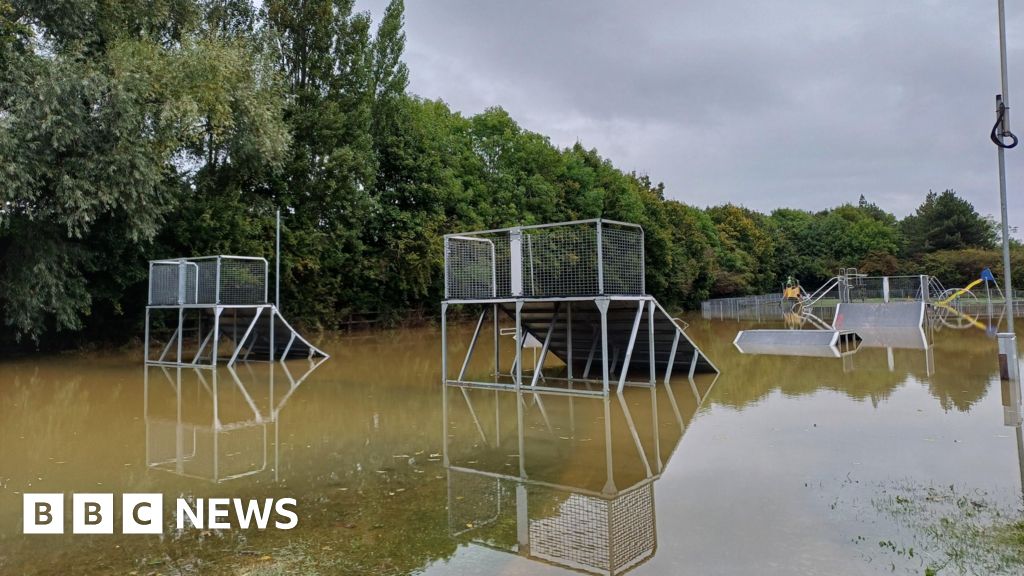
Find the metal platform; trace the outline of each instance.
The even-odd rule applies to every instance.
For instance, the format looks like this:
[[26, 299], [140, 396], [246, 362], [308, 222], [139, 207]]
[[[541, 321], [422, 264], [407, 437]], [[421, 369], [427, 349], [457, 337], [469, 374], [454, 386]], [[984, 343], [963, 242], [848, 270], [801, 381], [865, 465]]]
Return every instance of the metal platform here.
[[[685, 324], [672, 318], [652, 296], [645, 294], [644, 239], [642, 228], [633, 224], [598, 219], [455, 234], [445, 236], [445, 299], [442, 303], [442, 360], [443, 382], [466, 386], [519, 389], [528, 386], [531, 391], [570, 394], [608, 395], [614, 387], [620, 393], [625, 385], [655, 386], [658, 377], [668, 381], [672, 375], [719, 372], [685, 332]], [[447, 327], [448, 308], [457, 304], [483, 307], [466, 356], [455, 378], [449, 378]], [[489, 314], [493, 325], [494, 358], [491, 382], [467, 378], [467, 368]], [[555, 356], [566, 365], [565, 382], [597, 382], [602, 388], [596, 391], [540, 383], [547, 354]], [[504, 373], [500, 357], [499, 324], [502, 317], [512, 318], [517, 346], [509, 371]], [[529, 336], [542, 343], [540, 357], [528, 381], [523, 378], [522, 346]]]
[[742, 354], [840, 358], [846, 354], [855, 353], [861, 341], [859, 334], [847, 331], [831, 330], [802, 330], [767, 329], [740, 331], [732, 343]]
[[[145, 363], [151, 365], [201, 367], [212, 368], [225, 359], [230, 367], [238, 361], [270, 361], [320, 357], [327, 358], [327, 354], [302, 337], [284, 318], [276, 306], [268, 301], [268, 265], [263, 258], [223, 255], [206, 257], [150, 261], [149, 296], [145, 322]], [[154, 325], [173, 329], [161, 348], [152, 350]]]

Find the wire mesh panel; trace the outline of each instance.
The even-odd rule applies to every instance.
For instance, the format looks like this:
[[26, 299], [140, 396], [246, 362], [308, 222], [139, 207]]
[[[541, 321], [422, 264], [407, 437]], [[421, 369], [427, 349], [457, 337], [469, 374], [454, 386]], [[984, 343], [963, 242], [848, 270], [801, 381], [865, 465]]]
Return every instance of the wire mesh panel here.
[[597, 227], [589, 225], [573, 225], [528, 229], [523, 230], [523, 295], [529, 297], [591, 295], [600, 294], [598, 266]]
[[243, 258], [223, 256], [220, 259], [220, 304], [262, 304], [267, 302], [267, 261], [261, 258]]
[[642, 229], [605, 224], [602, 228], [602, 255], [604, 264], [603, 275], [605, 293], [620, 294], [644, 294], [644, 241]]
[[[531, 519], [529, 526], [530, 548], [532, 554], [540, 558], [566, 566], [604, 572], [609, 570], [610, 541], [609, 520], [609, 501], [581, 494], [569, 494], [560, 504], [556, 512], [543, 518]], [[531, 490], [531, 497], [539, 496], [537, 488]]]
[[491, 239], [483, 238], [454, 236], [445, 239], [445, 266], [446, 294], [448, 298], [459, 299], [469, 299], [492, 298], [497, 295], [496, 280], [496, 253], [495, 244]]
[[[189, 304], [210, 305], [222, 304], [229, 305], [251, 305], [267, 303], [268, 269], [267, 260], [260, 258], [229, 256], [212, 256], [196, 258], [151, 261], [150, 266], [149, 293], [149, 306], [160, 306]], [[180, 282], [184, 274], [184, 286]]]
[[[531, 518], [529, 527], [530, 547], [532, 555], [567, 567], [610, 574], [618, 573], [651, 556], [656, 549], [656, 536], [653, 485], [648, 484], [609, 499], [578, 493], [569, 493], [557, 505], [555, 510], [545, 512], [543, 517]], [[548, 488], [530, 487], [531, 499], [543, 499], [542, 494], [554, 491]]]
[[573, 222], [448, 235], [445, 239], [445, 273], [446, 299], [477, 299], [523, 297], [530, 298], [612, 295], [644, 295], [644, 236], [640, 226], [601, 220]]
[[610, 517], [612, 547], [610, 571], [614, 573], [621, 571], [653, 554], [656, 546], [656, 529], [653, 484], [649, 484], [621, 495], [610, 503], [611, 510]]
[[[150, 285], [149, 292], [151, 305], [195, 304], [198, 299], [197, 287], [198, 277], [198, 269], [197, 264], [183, 260], [175, 261], [156, 261], [151, 263], [150, 272]], [[184, 277], [184, 285], [181, 284], [182, 277]]]
[[[449, 470], [448, 480], [450, 493], [448, 508], [449, 530], [453, 537], [466, 536], [474, 540], [511, 549], [515, 543], [514, 516], [515, 512], [514, 497], [514, 485], [497, 478], [453, 470]], [[506, 526], [513, 529], [504, 530]]]

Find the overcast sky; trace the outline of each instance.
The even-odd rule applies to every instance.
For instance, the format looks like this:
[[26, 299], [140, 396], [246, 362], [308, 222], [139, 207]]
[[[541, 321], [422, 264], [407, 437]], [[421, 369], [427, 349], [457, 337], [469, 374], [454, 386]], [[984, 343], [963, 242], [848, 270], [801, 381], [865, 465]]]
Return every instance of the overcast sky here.
[[[406, 0], [407, 60], [411, 91], [426, 98], [440, 98], [467, 116], [500, 104], [525, 128], [549, 136], [555, 145], [594, 147], [624, 170], [636, 170], [666, 184], [667, 196], [700, 206], [731, 202], [766, 211], [780, 206], [819, 209], [857, 200], [860, 194], [899, 216], [912, 212], [928, 190], [954, 189], [986, 214], [999, 215], [995, 146], [988, 140], [999, 82], [996, 0], [948, 2], [860, 0], [637, 2], [606, 0], [547, 1]], [[1011, 93], [1024, 103], [1024, 15], [1016, 2], [1007, 2]], [[1024, 224], [1024, 145], [1007, 153], [1011, 224]], [[377, 23], [387, 0], [361, 0], [358, 9], [370, 9]], [[1024, 135], [1023, 104], [1013, 124]]]

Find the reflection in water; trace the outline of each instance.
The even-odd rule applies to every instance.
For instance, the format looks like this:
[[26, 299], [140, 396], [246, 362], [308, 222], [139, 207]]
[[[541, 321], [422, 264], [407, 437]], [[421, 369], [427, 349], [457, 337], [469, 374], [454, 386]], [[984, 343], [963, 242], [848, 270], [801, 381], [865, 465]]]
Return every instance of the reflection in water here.
[[606, 398], [491, 391], [444, 387], [445, 434], [444, 457], [447, 479], [449, 533], [453, 538], [555, 565], [597, 574], [621, 574], [649, 560], [657, 550], [654, 486], [689, 425], [718, 376], [699, 376], [684, 383], [641, 389]]
[[279, 413], [302, 383], [325, 360], [319, 359], [308, 363], [305, 372], [296, 378], [286, 363], [274, 363], [258, 365], [223, 366], [218, 369], [146, 366], [144, 382], [146, 464], [148, 468], [170, 472], [181, 476], [206, 480], [217, 483], [255, 475], [267, 471], [269, 459], [274, 480], [279, 481]]
[[[931, 346], [935, 369], [929, 372], [920, 350], [874, 348], [857, 351], [854, 371], [844, 373], [836, 359], [740, 355], [731, 344], [737, 330], [753, 325], [688, 317], [692, 337], [724, 370], [715, 382], [697, 380], [698, 396], [683, 378], [667, 389], [628, 388], [622, 401], [544, 396], [467, 390], [473, 413], [460, 389], [450, 388], [447, 404], [439, 400], [438, 332], [431, 328], [369, 333], [324, 345], [332, 357], [284, 399], [306, 364], [288, 362], [293, 380], [276, 364], [272, 404], [266, 363], [237, 367], [241, 388], [229, 371], [194, 373], [150, 368], [144, 387], [137, 351], [21, 359], [0, 363], [0, 574], [141, 573], [228, 574], [517, 574], [558, 573], [572, 561], [591, 572], [621, 571], [634, 560], [633, 574], [758, 574], [891, 573], [890, 558], [900, 573], [920, 573], [918, 546], [914, 558], [879, 555], [878, 541], [906, 542], [907, 528], [897, 526], [869, 504], [898, 482], [985, 492], [999, 505], [1016, 506], [1020, 496], [1020, 431], [1005, 428], [994, 342], [981, 330], [939, 330]], [[163, 492], [165, 500], [180, 497], [298, 498], [301, 524], [293, 531], [228, 531], [211, 537], [197, 531], [152, 538], [134, 535], [29, 537], [20, 535], [23, 492]], [[464, 354], [472, 335], [472, 325], [452, 329], [452, 354]], [[601, 539], [587, 526], [620, 527], [624, 511], [637, 522]], [[442, 419], [448, 422], [448, 468], [443, 467]], [[471, 361], [471, 371], [485, 372], [491, 367], [483, 357]], [[218, 467], [210, 449], [219, 420]], [[257, 416], [268, 424], [266, 453]], [[502, 357], [511, 358], [513, 343], [502, 340]], [[263, 468], [267, 469], [229, 482], [223, 478]], [[594, 518], [566, 525], [573, 513]], [[177, 475], [179, 453], [182, 470], [207, 481]], [[246, 423], [257, 432], [230, 431]], [[279, 463], [274, 439], [280, 425]]]
[[1022, 422], [1021, 387], [1019, 382], [1013, 382], [1006, 380], [1001, 380], [1001, 395], [1004, 419], [1004, 425], [1015, 429], [1015, 434], [1022, 495], [1024, 495], [1024, 432], [1022, 432]]

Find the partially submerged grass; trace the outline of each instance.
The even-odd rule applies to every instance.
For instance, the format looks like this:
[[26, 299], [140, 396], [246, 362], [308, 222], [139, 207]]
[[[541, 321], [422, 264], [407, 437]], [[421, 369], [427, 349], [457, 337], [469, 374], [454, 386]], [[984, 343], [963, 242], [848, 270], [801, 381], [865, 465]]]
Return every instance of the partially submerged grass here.
[[1018, 575], [1024, 573], [1024, 514], [1020, 509], [998, 503], [983, 491], [962, 491], [951, 485], [946, 487], [922, 486], [908, 482], [882, 488], [882, 494], [873, 500], [874, 507], [911, 531], [913, 543], [891, 547], [895, 551], [916, 551], [923, 557], [924, 574]]

